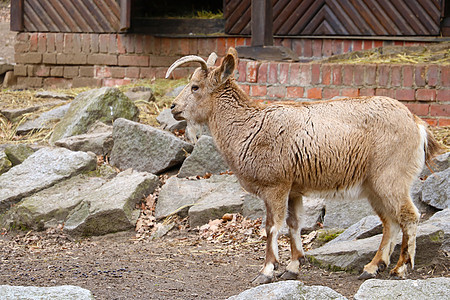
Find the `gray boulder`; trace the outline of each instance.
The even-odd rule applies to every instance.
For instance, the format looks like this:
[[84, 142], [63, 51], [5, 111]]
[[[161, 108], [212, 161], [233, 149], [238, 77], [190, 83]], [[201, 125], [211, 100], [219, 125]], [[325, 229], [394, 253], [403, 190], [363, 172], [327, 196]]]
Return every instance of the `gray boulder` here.
[[104, 123], [111, 124], [113, 120], [121, 118], [137, 120], [139, 112], [134, 103], [119, 90], [116, 88], [105, 87], [103, 88], [90, 90], [79, 94], [72, 102], [68, 111], [55, 128], [50, 141], [52, 143], [62, 138], [86, 133], [87, 131], [95, 121], [100, 121]]
[[80, 203], [70, 212], [65, 221], [64, 230], [71, 234], [82, 235], [99, 235], [132, 229], [135, 225], [139, 212], [135, 210], [136, 203], [154, 191], [157, 186], [159, 181], [158, 177], [152, 174], [144, 172], [135, 172], [130, 169], [119, 174], [114, 178], [96, 189], [87, 191], [82, 195]]
[[187, 125], [187, 124], [186, 120], [183, 120], [179, 121], [175, 119], [174, 118], [172, 114], [170, 109], [166, 108], [167, 109], [163, 109], [156, 119], [159, 124], [160, 124], [162, 129], [167, 130], [171, 132], [173, 132], [177, 130], [185, 130]]
[[175, 88], [165, 94], [166, 97], [172, 97], [174, 98], [178, 96], [184, 88], [186, 86], [184, 85], [176, 87]]
[[22, 124], [18, 126], [17, 131], [18, 134], [25, 134], [33, 130], [49, 129], [53, 126], [54, 122], [58, 121], [63, 118], [69, 109], [70, 103], [63, 105], [42, 113], [40, 116], [33, 120], [29, 120]]
[[[440, 155], [434, 158], [431, 167], [434, 173], [443, 171], [449, 168], [450, 168], [450, 152], [446, 152], [446, 153]], [[431, 175], [432, 174], [428, 167], [424, 167], [420, 175], [419, 176], [420, 178], [424, 178]]]
[[343, 229], [347, 228], [356, 223], [366, 216], [375, 215], [375, 213], [372, 208], [367, 199], [325, 199], [325, 210], [326, 210], [323, 224], [325, 228], [339, 228]]
[[50, 99], [69, 100], [73, 98], [73, 96], [67, 95], [69, 94], [55, 92], [53, 91], [39, 91], [35, 93], [35, 97], [39, 98]]
[[441, 228], [444, 232], [444, 239], [441, 248], [443, 251], [450, 252], [450, 208], [441, 211], [434, 214], [430, 219], [423, 223], [426, 224], [430, 224], [437, 227]]
[[148, 102], [155, 101], [156, 99], [153, 90], [149, 87], [140, 86], [138, 87], [133, 87], [129, 89], [125, 92], [125, 94], [130, 100], [134, 102], [139, 101]]
[[227, 165], [222, 156], [218, 151], [215, 145], [212, 137], [203, 135], [200, 138], [195, 145], [194, 149], [189, 157], [186, 158], [181, 167], [179, 172], [178, 177], [203, 176], [207, 173], [214, 174], [218, 174], [225, 171], [229, 169], [228, 165]]
[[73, 151], [82, 151], [86, 152], [91, 151], [98, 155], [103, 155], [110, 154], [114, 143], [112, 136], [113, 127], [100, 122], [94, 124], [88, 131], [88, 133], [69, 137], [61, 139], [55, 142], [55, 145], [69, 149]]
[[226, 300], [252, 300], [256, 299], [275, 300], [292, 300], [315, 299], [320, 300], [339, 299], [343, 300], [347, 298], [328, 287], [322, 286], [307, 286], [303, 283], [299, 281], [282, 281], [280, 282], [271, 283], [258, 286], [245, 291], [235, 296], [230, 297]]
[[[332, 269], [358, 272], [362, 271], [363, 267], [373, 258], [379, 246], [382, 237], [381, 234], [369, 238], [352, 241], [343, 241], [330, 244], [328, 243], [321, 247], [307, 252], [307, 256], [316, 264]], [[444, 238], [444, 233], [442, 229], [430, 224], [421, 224], [418, 228], [416, 243], [416, 257], [415, 261], [416, 265], [420, 265], [428, 263], [431, 259], [437, 255]], [[401, 233], [397, 240], [397, 245], [394, 250], [393, 257], [398, 257], [400, 249], [401, 237]]]
[[6, 155], [4, 151], [0, 151], [0, 175], [6, 172], [12, 167], [12, 163], [11, 162]]
[[13, 166], [21, 164], [24, 160], [34, 153], [34, 149], [29, 146], [25, 144], [18, 144], [16, 145], [8, 145], [5, 149], [4, 151], [9, 160], [12, 164]]
[[93, 294], [88, 290], [80, 287], [68, 285], [63, 286], [47, 287], [21, 286], [18, 286], [0, 285], [0, 294], [2, 299], [44, 299], [67, 300], [93, 300], [94, 298]]
[[354, 300], [376, 300], [380, 299], [393, 300], [423, 300], [427, 299], [431, 300], [438, 299], [450, 299], [450, 278], [442, 278], [431, 278], [424, 280], [388, 280], [370, 279], [363, 282], [358, 291], [354, 296]]
[[58, 182], [76, 175], [82, 172], [93, 170], [96, 168], [97, 159], [93, 153], [75, 152], [62, 148], [42, 148], [31, 155], [21, 164], [14, 167], [4, 174], [0, 175], [0, 213], [3, 212], [11, 206], [19, 201], [23, 198], [53, 185]]
[[244, 201], [259, 201], [255, 197], [249, 194], [241, 188], [235, 175], [214, 175], [207, 179], [196, 180], [182, 179], [175, 177], [170, 178], [161, 189], [155, 211], [156, 218], [162, 218], [175, 213], [183, 217], [190, 215], [190, 225], [194, 227], [202, 225], [213, 219], [221, 218], [226, 213], [243, 213]]
[[450, 180], [449, 182], [450, 174], [450, 168], [445, 170], [431, 175], [423, 182], [422, 189], [422, 201], [435, 208], [440, 209], [445, 209], [449, 207], [450, 201]]
[[382, 223], [378, 216], [367, 216], [362, 219], [358, 222], [348, 228], [337, 237], [329, 242], [327, 244], [331, 244], [343, 241], [350, 241], [359, 239], [363, 239], [369, 237], [382, 233]]
[[114, 144], [111, 155], [111, 164], [121, 169], [132, 168], [139, 171], [144, 171], [156, 174], [159, 174], [175, 166], [179, 165], [183, 162], [187, 155], [193, 148], [192, 144], [187, 143], [168, 132], [124, 119], [119, 119], [114, 122], [113, 129], [113, 136]]

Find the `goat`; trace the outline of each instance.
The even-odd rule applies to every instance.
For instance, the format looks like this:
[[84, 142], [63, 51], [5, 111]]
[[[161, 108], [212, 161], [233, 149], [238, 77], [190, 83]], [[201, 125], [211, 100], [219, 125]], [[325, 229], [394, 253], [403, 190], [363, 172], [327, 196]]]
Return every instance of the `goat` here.
[[265, 262], [254, 282], [259, 284], [271, 282], [278, 263], [278, 233], [285, 220], [288, 226], [291, 243], [291, 258], [281, 279], [296, 279], [299, 272], [300, 262], [305, 259], [300, 234], [301, 230], [302, 196], [317, 194], [324, 196], [352, 195], [356, 198], [366, 197], [383, 223], [383, 235], [379, 248], [371, 262], [364, 266], [360, 279], [372, 278], [388, 266], [400, 228], [403, 234], [400, 256], [396, 266], [389, 272], [392, 277], [405, 278], [408, 263], [414, 269], [416, 233], [420, 214], [410, 198], [410, 189], [413, 182], [422, 169], [441, 148], [423, 121], [412, 113], [400, 102], [388, 97], [376, 96], [301, 103], [283, 103], [265, 104], [252, 101], [233, 79], [238, 60], [237, 51], [231, 47], [219, 67], [213, 66], [216, 56], [212, 55], [207, 62], [199, 56], [185, 56], [174, 62], [167, 72], [166, 78], [180, 65], [190, 62], [198, 62], [202, 66], [195, 70], [190, 81], [173, 102], [171, 111], [175, 119], [200, 124], [207, 124], [219, 150], [244, 189], [264, 199], [267, 214], [266, 223], [267, 241]]

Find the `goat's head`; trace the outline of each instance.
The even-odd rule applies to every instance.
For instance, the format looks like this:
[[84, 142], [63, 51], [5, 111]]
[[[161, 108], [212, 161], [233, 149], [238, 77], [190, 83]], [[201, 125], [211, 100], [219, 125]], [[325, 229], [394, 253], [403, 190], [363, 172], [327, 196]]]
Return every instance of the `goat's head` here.
[[192, 76], [190, 81], [185, 87], [179, 95], [175, 98], [171, 107], [174, 118], [178, 120], [185, 119], [190, 122], [201, 124], [206, 122], [212, 111], [212, 107], [213, 103], [212, 98], [219, 87], [229, 79], [233, 77], [234, 71], [237, 65], [237, 53], [234, 48], [230, 48], [226, 56], [219, 67], [214, 66], [217, 57], [216, 53], [212, 53], [206, 62], [202, 57], [192, 55], [183, 57], [179, 59], [171, 65], [166, 74], [167, 79], [174, 69], [183, 64], [191, 62], [197, 62], [201, 64], [201, 67], [196, 69]]

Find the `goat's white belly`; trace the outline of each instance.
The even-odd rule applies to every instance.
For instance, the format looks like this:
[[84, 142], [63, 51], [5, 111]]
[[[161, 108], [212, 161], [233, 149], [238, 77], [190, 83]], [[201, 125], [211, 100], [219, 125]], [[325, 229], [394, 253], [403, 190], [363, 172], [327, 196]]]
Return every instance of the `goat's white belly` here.
[[367, 197], [366, 193], [361, 185], [357, 185], [346, 189], [336, 190], [311, 190], [304, 193], [304, 196], [311, 197], [316, 197], [330, 199], [353, 199], [355, 200]]

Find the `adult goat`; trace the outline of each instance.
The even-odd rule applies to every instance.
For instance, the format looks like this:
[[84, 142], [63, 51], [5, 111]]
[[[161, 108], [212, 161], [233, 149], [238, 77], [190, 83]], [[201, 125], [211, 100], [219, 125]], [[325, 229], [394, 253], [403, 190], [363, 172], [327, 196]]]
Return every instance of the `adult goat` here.
[[207, 124], [218, 148], [243, 187], [263, 199], [267, 210], [266, 229], [267, 235], [266, 256], [263, 268], [254, 281], [258, 283], [267, 283], [273, 279], [273, 272], [278, 263], [278, 250], [277, 239], [279, 231], [286, 218], [291, 240], [291, 258], [281, 279], [294, 279], [298, 276], [300, 263], [304, 256], [300, 234], [301, 228], [302, 196], [317, 193], [327, 197], [341, 194], [367, 198], [383, 224], [383, 237], [375, 257], [364, 268], [361, 279], [371, 278], [387, 267], [400, 229], [403, 234], [400, 256], [396, 266], [389, 272], [393, 276], [404, 278], [408, 263], [414, 268], [415, 242], [419, 214], [410, 197], [410, 186], [423, 167], [440, 148], [424, 122], [410, 112], [403, 104], [392, 98], [377, 96], [305, 103], [276, 103], [269, 105], [253, 102], [236, 83], [233, 75], [238, 61], [236, 49], [230, 48], [220, 66], [214, 68], [215, 54], [209, 57], [208, 62], [197, 56], [187, 56], [179, 59], [167, 70], [166, 78], [180, 65], [190, 62], [198, 62], [202, 66], [195, 70], [189, 83], [173, 102], [172, 113], [176, 120], [186, 119], [190, 123]]

